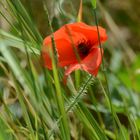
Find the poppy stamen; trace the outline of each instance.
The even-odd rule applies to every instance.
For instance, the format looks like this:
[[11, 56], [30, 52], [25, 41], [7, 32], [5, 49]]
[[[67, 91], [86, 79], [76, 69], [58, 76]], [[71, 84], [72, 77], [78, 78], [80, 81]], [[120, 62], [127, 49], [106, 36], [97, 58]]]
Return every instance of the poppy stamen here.
[[89, 50], [89, 45], [84, 43], [80, 43], [78, 46], [78, 52], [81, 57], [84, 57], [88, 55], [90, 48]]

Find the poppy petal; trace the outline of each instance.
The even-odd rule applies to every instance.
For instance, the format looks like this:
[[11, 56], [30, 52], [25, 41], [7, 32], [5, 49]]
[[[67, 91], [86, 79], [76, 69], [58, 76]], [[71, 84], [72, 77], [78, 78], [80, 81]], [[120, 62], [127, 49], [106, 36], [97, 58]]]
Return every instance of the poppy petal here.
[[66, 77], [67, 76], [72, 72], [75, 70], [81, 69], [87, 72], [88, 72], [93, 75], [96, 76], [100, 65], [101, 63], [101, 54], [100, 50], [101, 52], [100, 48], [93, 48], [92, 50], [87, 57], [84, 58], [81, 62], [81, 64], [76, 64], [78, 63], [72, 64], [71, 64], [65, 72]]
[[[60, 38], [59, 36], [59, 38], [54, 36], [55, 44], [57, 49], [58, 55], [58, 66], [63, 67], [71, 64], [77, 62], [77, 60], [75, 52], [73, 47], [76, 47], [76, 44], [82, 40], [86, 40], [85, 36], [82, 34], [74, 32], [71, 32], [72, 35], [72, 39], [70, 39], [70, 36], [68, 40], [68, 35], [66, 35], [67, 37], [67, 39], [65, 39], [65, 36], [64, 36]], [[49, 37], [45, 38], [43, 45], [42, 52], [42, 56], [44, 60], [44, 65], [48, 67], [50, 69], [52, 69], [51, 59], [49, 53], [49, 51], [48, 51], [51, 46], [52, 48], [52, 43], [50, 35]]]
[[[76, 24], [69, 24], [69, 27], [71, 27], [73, 31], [82, 33], [83, 34], [87, 37], [87, 39], [91, 41], [92, 42], [97, 46], [99, 44], [98, 41], [98, 37], [97, 26], [90, 26], [85, 24], [85, 23], [80, 22]], [[107, 40], [106, 30], [103, 28], [99, 26], [98, 27], [100, 36], [101, 42], [103, 42]]]

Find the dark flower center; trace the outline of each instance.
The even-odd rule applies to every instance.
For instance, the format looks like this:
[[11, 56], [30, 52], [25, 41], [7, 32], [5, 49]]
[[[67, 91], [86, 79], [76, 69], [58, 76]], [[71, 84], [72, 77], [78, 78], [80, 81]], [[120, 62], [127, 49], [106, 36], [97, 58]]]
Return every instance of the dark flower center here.
[[78, 45], [78, 51], [80, 56], [83, 57], [87, 56], [87, 55], [89, 52], [89, 47], [86, 45], [88, 44], [82, 43]]

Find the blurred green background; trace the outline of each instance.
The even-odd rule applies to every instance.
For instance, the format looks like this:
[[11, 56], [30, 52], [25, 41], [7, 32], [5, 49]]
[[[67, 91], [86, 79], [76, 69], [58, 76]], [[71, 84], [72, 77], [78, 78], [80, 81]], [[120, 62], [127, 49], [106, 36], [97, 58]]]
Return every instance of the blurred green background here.
[[[52, 71], [47, 72], [47, 80], [45, 81], [45, 77], [40, 65], [40, 58], [39, 54], [43, 38], [52, 33], [48, 22], [48, 18], [45, 9], [47, 8], [50, 21], [54, 31], [58, 30], [63, 24], [76, 22], [80, 4], [80, 0], [21, 0], [30, 18], [28, 19], [25, 11], [17, 6], [14, 10], [10, 7], [8, 1], [13, 6], [17, 2], [14, 0], [0, 0], [0, 43], [1, 50], [0, 55], [0, 136], [0, 140], [4, 140], [17, 139], [22, 140], [26, 139], [39, 140], [49, 139], [49, 134], [55, 131], [50, 139], [62, 139], [61, 133], [57, 129], [52, 127], [59, 119], [60, 115], [57, 109], [58, 105], [56, 101], [55, 89]], [[106, 43], [101, 46], [104, 48], [104, 61], [105, 69], [101, 69], [97, 78], [86, 90], [86, 97], [83, 90], [82, 92], [82, 97], [79, 89], [83, 87], [81, 83], [85, 80], [86, 74], [81, 74], [80, 81], [77, 85], [75, 79], [76, 75], [72, 74], [72, 78], [73, 86], [68, 84], [67, 86], [63, 85], [62, 79], [63, 77], [63, 70], [59, 71], [60, 84], [62, 85], [62, 93], [64, 93], [64, 104], [70, 101], [73, 108], [79, 108], [72, 102], [82, 103], [79, 105], [84, 113], [89, 115], [83, 117], [78, 109], [70, 112], [67, 116], [69, 119], [68, 123], [71, 129], [71, 139], [78, 140], [92, 140], [94, 139], [92, 134], [97, 133], [98, 137], [97, 139], [105, 139], [104, 132], [108, 139], [123, 140], [135, 139], [136, 140], [140, 138], [140, 7], [140, 0], [97, 0], [97, 7], [96, 12], [98, 20], [98, 24], [107, 29], [108, 39]], [[82, 21], [90, 25], [95, 25], [95, 19], [92, 5], [90, 0], [83, 0]], [[108, 103], [110, 99], [116, 116], [114, 117], [118, 127], [115, 130]], [[94, 123], [92, 116], [98, 122], [99, 126], [94, 128], [89, 127], [90, 121]], [[80, 96], [77, 101], [77, 96], [72, 94], [73, 87]], [[110, 97], [105, 97], [104, 93], [107, 92], [107, 86], [109, 87]], [[17, 15], [18, 12], [20, 16], [13, 16], [14, 11]], [[105, 72], [108, 81], [103, 77]], [[5, 42], [5, 50], [2, 49]], [[28, 88], [32, 90], [26, 95], [28, 92]], [[26, 50], [26, 46], [30, 49], [32, 50]], [[36, 91], [37, 95], [35, 96], [34, 88]], [[20, 29], [23, 23], [23, 30]], [[101, 132], [98, 135], [98, 128]], [[28, 64], [30, 60], [32, 64]], [[23, 94], [18, 94], [18, 92]], [[30, 54], [34, 50], [34, 52]]]

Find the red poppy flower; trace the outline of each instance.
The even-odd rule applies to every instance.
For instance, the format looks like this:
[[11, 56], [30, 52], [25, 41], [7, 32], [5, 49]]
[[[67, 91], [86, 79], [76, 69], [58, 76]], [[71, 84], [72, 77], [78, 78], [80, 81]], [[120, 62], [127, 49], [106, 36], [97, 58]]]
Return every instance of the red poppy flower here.
[[[97, 26], [91, 26], [84, 24], [86, 23], [79, 22], [81, 23], [77, 23], [67, 24], [62, 27], [54, 33], [54, 39], [56, 47], [58, 54], [58, 66], [62, 67], [67, 66], [68, 66], [66, 71], [65, 72], [66, 77], [68, 75], [73, 71], [78, 69], [82, 69], [86, 71], [95, 76], [96, 76], [102, 59], [101, 56], [100, 48], [98, 48], [99, 43], [98, 38]], [[52, 69], [52, 64], [51, 57], [50, 57], [48, 49], [53, 47], [52, 46], [51, 36], [49, 36], [44, 39], [42, 51], [42, 55], [44, 62], [44, 64], [47, 68]], [[99, 27], [100, 38], [101, 42], [107, 41], [107, 37], [105, 29], [101, 27]], [[76, 53], [79, 55], [80, 61], [78, 59]]]

